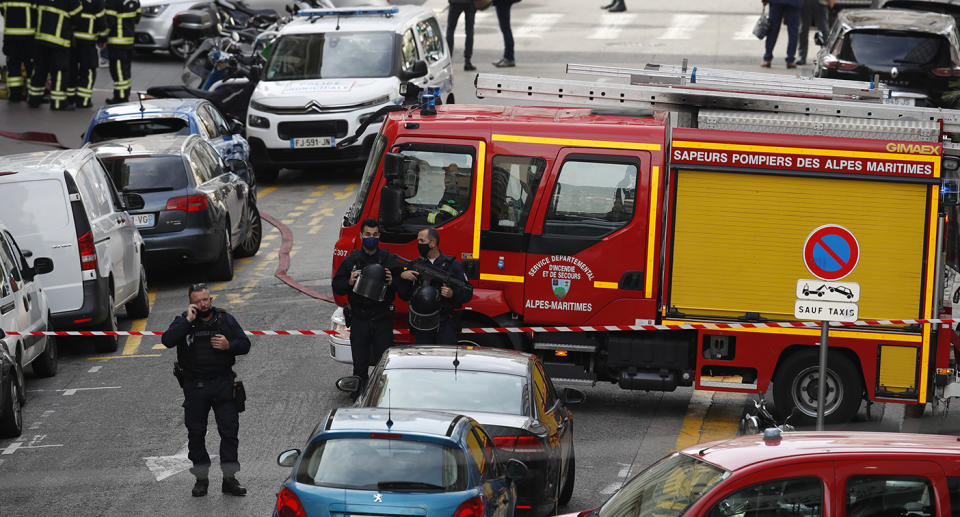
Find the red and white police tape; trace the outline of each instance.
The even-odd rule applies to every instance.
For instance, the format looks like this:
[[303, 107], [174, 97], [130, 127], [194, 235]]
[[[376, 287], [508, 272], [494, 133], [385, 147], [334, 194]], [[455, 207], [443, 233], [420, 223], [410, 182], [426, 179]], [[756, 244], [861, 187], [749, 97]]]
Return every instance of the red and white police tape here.
[[[460, 333], [471, 334], [570, 332], [686, 330], [712, 329], [725, 330], [764, 328], [819, 328], [821, 323], [817, 321], [786, 321], [763, 323], [690, 323], [684, 324], [648, 325], [565, 326], [503, 327], [463, 328]], [[7, 335], [100, 336], [112, 335], [121, 336], [161, 336], [164, 331], [39, 331], [29, 332], [7, 331]], [[834, 327], [936, 324], [943, 324], [945, 327], [955, 323], [960, 323], [960, 319], [906, 319], [904, 320], [861, 320], [853, 322], [829, 322]], [[338, 335], [341, 331], [321, 329], [319, 330], [254, 330], [244, 331], [247, 335], [260, 336]], [[409, 330], [394, 330], [394, 334], [409, 334]]]

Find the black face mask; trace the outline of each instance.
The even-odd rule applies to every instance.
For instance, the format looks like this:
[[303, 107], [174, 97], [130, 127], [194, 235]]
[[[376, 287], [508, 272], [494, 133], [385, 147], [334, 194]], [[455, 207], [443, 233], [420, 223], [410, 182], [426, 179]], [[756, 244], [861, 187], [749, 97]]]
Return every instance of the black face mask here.
[[429, 253], [431, 249], [429, 244], [423, 243], [419, 243], [418, 246], [418, 250], [419, 252], [422, 257], [426, 258]]
[[212, 308], [205, 310], [197, 310], [197, 315], [202, 318], [206, 318], [210, 316], [213, 312]]

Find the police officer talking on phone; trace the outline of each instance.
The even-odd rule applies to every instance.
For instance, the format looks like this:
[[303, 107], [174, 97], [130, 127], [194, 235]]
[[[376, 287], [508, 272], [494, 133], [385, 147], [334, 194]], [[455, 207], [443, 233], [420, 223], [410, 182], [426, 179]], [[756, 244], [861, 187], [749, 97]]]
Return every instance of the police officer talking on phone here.
[[348, 305], [344, 307], [345, 313], [349, 312], [350, 339], [354, 375], [362, 379], [358, 395], [368, 381], [368, 367], [376, 364], [384, 351], [393, 344], [393, 314], [391, 307], [395, 298], [392, 269], [399, 271], [400, 267], [394, 255], [388, 251], [379, 248], [379, 222], [371, 217], [362, 221], [360, 226], [362, 247], [346, 257], [337, 270], [332, 280], [332, 289], [336, 295], [348, 295]]
[[213, 409], [220, 437], [220, 464], [223, 475], [222, 492], [236, 496], [246, 496], [246, 488], [240, 485], [235, 476], [240, 469], [238, 454], [239, 415], [245, 397], [234, 381], [235, 375], [232, 369], [236, 356], [249, 353], [251, 343], [234, 317], [222, 309], [213, 306], [208, 287], [203, 283], [191, 285], [188, 291], [189, 304], [184, 313], [176, 318], [162, 336], [162, 343], [168, 348], [176, 347], [178, 360], [174, 368], [184, 392], [185, 423], [188, 433], [188, 456], [193, 464], [191, 471], [197, 479], [191, 494], [196, 497], [206, 495], [209, 483], [208, 472], [211, 461], [205, 447], [205, 439], [209, 410]]

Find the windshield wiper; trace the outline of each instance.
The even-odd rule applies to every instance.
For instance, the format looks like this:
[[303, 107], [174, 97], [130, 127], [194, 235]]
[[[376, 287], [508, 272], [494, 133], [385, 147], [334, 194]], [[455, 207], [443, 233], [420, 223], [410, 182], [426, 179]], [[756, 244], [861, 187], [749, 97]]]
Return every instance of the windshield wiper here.
[[413, 481], [381, 481], [376, 484], [379, 490], [395, 489], [423, 489], [442, 490], [443, 486], [435, 485], [430, 483]]

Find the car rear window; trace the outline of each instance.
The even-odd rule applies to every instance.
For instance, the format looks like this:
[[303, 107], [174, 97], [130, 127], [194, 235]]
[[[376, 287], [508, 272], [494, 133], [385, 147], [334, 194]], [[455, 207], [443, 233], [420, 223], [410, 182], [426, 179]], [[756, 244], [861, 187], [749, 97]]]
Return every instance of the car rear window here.
[[187, 178], [182, 157], [178, 155], [158, 155], [154, 156], [142, 156], [107, 158], [102, 160], [119, 190], [135, 192], [173, 190], [181, 189], [187, 187]]
[[70, 222], [69, 205], [62, 183], [54, 180], [32, 180], [17, 182], [5, 182], [0, 189], [3, 193], [3, 202], [0, 202], [0, 220], [6, 224], [12, 234], [19, 236], [47, 233], [65, 226]]
[[359, 438], [338, 438], [311, 443], [306, 450], [297, 474], [297, 482], [320, 486], [361, 490], [435, 492], [462, 491], [466, 486], [465, 458], [461, 450], [439, 444], [403, 439], [363, 437]]
[[867, 65], [906, 66], [936, 66], [949, 63], [949, 42], [941, 36], [926, 33], [906, 32], [852, 31], [846, 35], [839, 58]]
[[390, 407], [463, 411], [478, 411], [519, 415], [524, 415], [525, 379], [519, 376], [498, 373], [458, 370], [410, 369], [388, 369], [381, 375], [373, 389], [370, 405], [374, 407]]
[[90, 134], [89, 141], [93, 143], [121, 138], [126, 138], [162, 134], [189, 135], [190, 129], [187, 120], [175, 117], [155, 118], [120, 121], [107, 121], [96, 124]]

